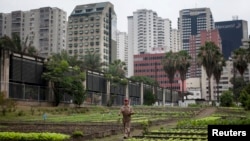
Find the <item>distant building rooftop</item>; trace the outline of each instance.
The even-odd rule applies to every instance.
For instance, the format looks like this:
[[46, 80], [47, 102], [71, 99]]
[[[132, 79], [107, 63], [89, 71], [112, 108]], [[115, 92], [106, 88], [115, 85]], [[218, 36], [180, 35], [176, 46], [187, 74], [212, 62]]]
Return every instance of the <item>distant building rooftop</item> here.
[[[74, 16], [85, 15], [95, 13], [101, 13], [105, 7], [109, 4], [114, 5], [109, 2], [100, 2], [102, 3], [97, 3], [82, 5], [77, 5], [74, 9], [70, 16]], [[112, 8], [112, 12], [114, 13], [114, 11]]]

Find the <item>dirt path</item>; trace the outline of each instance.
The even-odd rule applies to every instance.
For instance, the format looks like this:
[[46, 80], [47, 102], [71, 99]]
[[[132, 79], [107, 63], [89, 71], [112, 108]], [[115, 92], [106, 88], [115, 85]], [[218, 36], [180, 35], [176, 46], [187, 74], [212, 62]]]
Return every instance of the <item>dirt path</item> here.
[[199, 112], [195, 118], [201, 118], [209, 116], [214, 113], [215, 113], [217, 108], [215, 107], [208, 107]]
[[[201, 118], [209, 116], [214, 113], [215, 113], [216, 109], [216, 107], [207, 107], [209, 108], [205, 108], [196, 115], [195, 118]], [[123, 141], [123, 134], [120, 134], [112, 136], [99, 139], [94, 139], [90, 141]], [[148, 130], [159, 129], [161, 127], [167, 127], [172, 128], [176, 126], [177, 122], [177, 120], [173, 120], [175, 121], [168, 122], [168, 123], [155, 126], [150, 127], [150, 129]], [[131, 134], [133, 135], [131, 136], [138, 136], [142, 134], [142, 130], [138, 129], [134, 129], [136, 130], [133, 130]]]

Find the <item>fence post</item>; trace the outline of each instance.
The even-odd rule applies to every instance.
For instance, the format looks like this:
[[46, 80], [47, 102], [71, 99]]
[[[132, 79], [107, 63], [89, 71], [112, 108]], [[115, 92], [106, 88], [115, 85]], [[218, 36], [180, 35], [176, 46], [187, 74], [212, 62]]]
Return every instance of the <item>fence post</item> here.
[[23, 82], [22, 86], [23, 84], [23, 99], [25, 99], [25, 84]]
[[140, 85], [140, 96], [141, 98], [140, 105], [143, 105], [143, 101], [144, 103], [143, 98], [143, 92], [144, 94], [143, 89], [143, 82], [141, 82]]
[[107, 96], [106, 103], [107, 105], [110, 101], [110, 80], [107, 80], [107, 87], [106, 85], [107, 89]]
[[164, 107], [165, 105], [165, 100], [166, 94], [166, 90], [167, 89], [163, 88], [163, 94], [162, 92], [163, 96], [163, 101], [162, 102]]

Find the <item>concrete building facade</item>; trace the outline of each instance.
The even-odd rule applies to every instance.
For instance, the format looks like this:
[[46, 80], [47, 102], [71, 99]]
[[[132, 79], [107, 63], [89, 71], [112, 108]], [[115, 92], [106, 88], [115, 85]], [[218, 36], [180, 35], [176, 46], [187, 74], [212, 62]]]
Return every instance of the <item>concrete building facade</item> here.
[[[171, 87], [170, 83], [166, 73], [165, 72], [161, 63], [161, 62], [165, 55], [165, 53], [159, 53], [155, 54], [142, 54], [134, 55], [134, 75], [137, 76], [147, 76], [155, 80], [159, 83], [160, 87], [167, 88], [165, 89], [170, 89]], [[181, 91], [181, 84], [180, 77], [178, 73], [175, 74], [174, 83], [172, 84], [173, 90], [177, 91]]]
[[5, 35], [10, 37], [14, 34], [20, 35], [21, 42], [25, 43], [26, 37], [29, 43], [37, 49], [39, 56], [44, 57], [48, 57], [53, 53], [57, 53], [66, 48], [66, 28], [67, 24], [66, 17], [66, 12], [58, 8], [46, 7], [41, 7], [43, 8], [33, 9], [29, 11], [13, 11], [10, 13], [0, 13], [0, 37]]
[[[128, 36], [126, 32], [120, 32], [118, 31], [116, 36], [117, 38], [117, 59], [121, 60], [121, 61], [126, 63], [126, 67], [128, 68]], [[126, 70], [126, 76], [128, 76], [128, 72]]]
[[132, 76], [134, 71], [133, 64], [134, 63], [133, 59], [133, 55], [142, 54], [152, 53], [156, 51], [168, 51], [172, 49], [171, 42], [171, 22], [169, 19], [165, 18], [158, 17], [157, 13], [154, 11], [146, 9], [140, 9], [134, 12], [133, 11], [133, 16], [128, 16], [128, 50], [129, 54], [128, 67], [129, 65], [128, 72], [128, 76]]
[[199, 32], [202, 30], [209, 30], [214, 29], [214, 22], [211, 10], [209, 9], [211, 8], [196, 8], [192, 9], [184, 9], [179, 12], [178, 25], [178, 29], [180, 30], [181, 40], [181, 45], [183, 50], [187, 50], [188, 51], [190, 46], [189, 43], [190, 45], [189, 39], [190, 41], [190, 36], [194, 36], [201, 33]]
[[104, 62], [106, 67], [115, 59], [117, 49], [116, 46], [115, 35], [112, 35], [112, 33], [115, 33], [116, 27], [116, 16], [113, 4], [109, 2], [100, 2], [102, 3], [97, 3], [82, 5], [78, 5], [74, 8], [72, 12], [68, 18], [68, 23], [67, 30], [68, 28], [67, 39], [67, 50], [70, 55], [78, 55], [81, 60], [86, 53], [88, 49], [92, 52], [95, 52], [99, 54], [102, 62]]

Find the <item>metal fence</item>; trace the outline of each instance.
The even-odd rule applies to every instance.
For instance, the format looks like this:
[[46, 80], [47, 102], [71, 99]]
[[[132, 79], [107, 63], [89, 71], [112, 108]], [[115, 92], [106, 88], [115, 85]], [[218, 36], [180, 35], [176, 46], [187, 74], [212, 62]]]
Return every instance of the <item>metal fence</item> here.
[[[50, 102], [53, 100], [53, 96], [52, 91], [45, 82], [42, 78], [42, 74], [44, 71], [44, 60], [40, 58], [31, 58], [20, 55], [15, 56], [15, 55], [11, 53], [10, 58], [9, 71], [9, 81], [4, 83], [1, 78], [1, 89], [9, 90], [9, 98], [21, 100], [28, 100]], [[102, 72], [86, 71], [86, 98], [85, 103], [92, 104], [103, 105], [107, 105], [107, 80]], [[115, 84], [111, 82], [110, 87], [110, 97], [114, 105], [120, 105], [122, 104], [127, 92], [129, 96], [132, 105], [137, 105], [141, 104], [141, 83], [129, 81], [127, 88], [128, 88], [126, 92], [126, 86], [121, 84]], [[157, 99], [159, 103], [167, 102], [171, 102], [170, 90], [166, 90], [165, 100], [163, 96], [163, 88], [157, 87], [156, 89], [153, 86], [142, 84], [144, 94], [146, 90], [156, 90]], [[61, 102], [69, 103], [73, 103], [73, 96], [65, 93], [62, 88], [61, 92], [62, 96]], [[173, 91], [172, 101], [174, 102], [178, 101], [178, 93]]]

